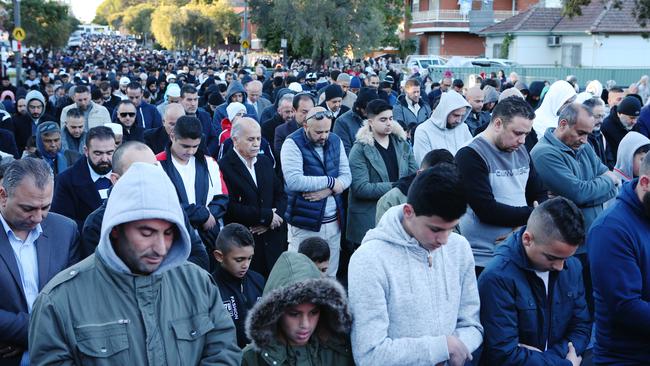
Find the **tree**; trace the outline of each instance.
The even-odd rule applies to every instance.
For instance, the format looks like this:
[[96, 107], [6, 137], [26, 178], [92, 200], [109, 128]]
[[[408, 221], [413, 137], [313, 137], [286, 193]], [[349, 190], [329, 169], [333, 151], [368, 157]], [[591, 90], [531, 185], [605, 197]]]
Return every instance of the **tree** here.
[[174, 5], [163, 5], [165, 6], [160, 6], [151, 14], [151, 31], [159, 44], [167, 49], [173, 49], [177, 46], [176, 42], [176, 38], [174, 35], [175, 28], [174, 27], [175, 22], [171, 22], [170, 19], [176, 19], [180, 11], [180, 8]]
[[[636, 21], [643, 27], [645, 27], [650, 19], [650, 0], [612, 0], [612, 6], [621, 9], [623, 2], [633, 1], [634, 6], [633, 15], [636, 16]], [[604, 4], [608, 3], [608, 1], [600, 0], [565, 0], [563, 11], [563, 15], [571, 17], [582, 15], [582, 11], [581, 7], [588, 5], [593, 1], [600, 1]]]
[[154, 5], [144, 3], [127, 8], [123, 13], [124, 15], [122, 19], [123, 26], [130, 34], [137, 34], [146, 38], [151, 36], [151, 18], [155, 9]]
[[322, 64], [325, 59], [333, 54], [341, 54], [345, 52], [362, 53], [380, 45], [386, 33], [386, 14], [378, 8], [388, 1], [362, 0], [253, 0], [249, 2], [251, 9], [252, 21], [258, 25], [258, 36], [265, 40], [266, 47], [277, 51], [280, 38], [288, 38], [290, 55], [311, 57], [316, 66]]
[[[25, 45], [34, 46], [40, 46], [46, 49], [59, 48], [66, 44], [71, 33], [80, 23], [75, 17], [71, 15], [69, 7], [58, 2], [39, 0], [22, 0], [20, 4], [21, 22], [21, 27], [25, 29], [26, 35], [24, 42]], [[9, 14], [13, 14], [13, 2], [7, 6]], [[9, 29], [14, 27], [13, 20], [13, 16], [11, 18]]]

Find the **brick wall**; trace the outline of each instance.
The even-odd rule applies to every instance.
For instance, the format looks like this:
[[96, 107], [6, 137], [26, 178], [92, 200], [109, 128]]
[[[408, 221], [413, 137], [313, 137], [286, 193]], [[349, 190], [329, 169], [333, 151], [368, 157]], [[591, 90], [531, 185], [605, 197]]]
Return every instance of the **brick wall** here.
[[485, 51], [484, 39], [476, 35], [467, 33], [456, 33], [446, 32], [444, 35], [444, 43], [441, 47], [441, 55], [452, 56], [476, 56], [483, 55]]

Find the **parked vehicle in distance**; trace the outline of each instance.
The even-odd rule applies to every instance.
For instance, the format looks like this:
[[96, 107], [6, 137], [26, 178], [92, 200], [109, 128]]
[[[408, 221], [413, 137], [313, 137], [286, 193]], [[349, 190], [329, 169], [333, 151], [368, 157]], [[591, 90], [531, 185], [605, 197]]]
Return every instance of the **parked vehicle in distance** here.
[[406, 57], [405, 64], [407, 68], [412, 69], [417, 66], [420, 70], [427, 70], [429, 67], [434, 66], [444, 65], [447, 61], [447, 59], [436, 55], [410, 55]]
[[515, 61], [507, 59], [495, 58], [476, 58], [470, 60], [472, 65], [472, 66], [483, 67], [515, 67], [520, 66]]

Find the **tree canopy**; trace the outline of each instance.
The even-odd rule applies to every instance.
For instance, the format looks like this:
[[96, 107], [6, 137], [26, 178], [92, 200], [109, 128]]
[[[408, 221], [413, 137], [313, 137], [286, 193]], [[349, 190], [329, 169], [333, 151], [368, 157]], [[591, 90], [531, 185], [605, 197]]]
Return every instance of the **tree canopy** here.
[[[25, 29], [26, 37], [23, 43], [29, 46], [40, 46], [46, 49], [58, 48], [64, 46], [67, 42], [70, 34], [75, 30], [80, 22], [72, 15], [68, 6], [55, 1], [33, 0], [22, 0], [20, 4], [21, 22], [21, 27]], [[13, 15], [13, 1], [7, 4], [8, 19], [7, 29], [10, 30], [14, 28]]]
[[404, 7], [403, 1], [395, 0], [250, 0], [251, 19], [258, 26], [257, 33], [258, 37], [264, 40], [266, 48], [276, 51], [280, 50], [280, 39], [284, 38], [288, 39], [288, 53], [293, 56], [311, 57], [318, 64], [331, 55], [349, 52], [359, 54], [380, 46], [399, 46], [399, 40], [395, 33], [400, 22], [401, 24]]
[[215, 46], [223, 43], [227, 44], [237, 38], [240, 32], [240, 17], [235, 13], [226, 0], [196, 0], [192, 1], [184, 0], [159, 0], [155, 1], [133, 0], [105, 0], [97, 9], [95, 21], [100, 24], [107, 24], [126, 32], [146, 37], [153, 36], [160, 45], [168, 49], [181, 48], [189, 48], [193, 46], [204, 47]]

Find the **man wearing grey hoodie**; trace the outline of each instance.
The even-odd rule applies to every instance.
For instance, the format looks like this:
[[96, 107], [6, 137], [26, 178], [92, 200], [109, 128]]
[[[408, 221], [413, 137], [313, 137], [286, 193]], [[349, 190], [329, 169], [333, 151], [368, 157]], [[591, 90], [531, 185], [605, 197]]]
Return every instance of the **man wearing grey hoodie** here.
[[449, 151], [454, 155], [463, 146], [472, 139], [469, 127], [464, 123], [471, 111], [471, 106], [462, 95], [450, 89], [448, 92], [442, 94], [440, 103], [436, 109], [432, 113], [431, 117], [417, 127], [414, 136], [414, 153], [417, 164], [420, 164], [424, 156], [430, 151], [437, 149], [445, 149]]
[[96, 253], [55, 276], [42, 291], [35, 303], [30, 325], [29, 347], [32, 365], [60, 363], [71, 365], [93, 365], [97, 364], [128, 365], [240, 365], [241, 353], [235, 341], [235, 328], [227, 311], [223, 308], [218, 289], [211, 280], [209, 274], [187, 260], [190, 250], [190, 238], [184, 223], [183, 213], [173, 185], [159, 166], [143, 163], [134, 163], [111, 190], [102, 224], [100, 241]]
[[467, 240], [453, 231], [466, 209], [467, 203], [458, 172], [452, 164], [441, 163], [420, 173], [409, 190], [406, 204], [393, 207], [386, 212], [375, 229], [369, 230], [359, 248], [352, 256], [349, 266], [349, 302], [353, 317], [352, 334], [352, 347], [356, 365], [434, 365], [446, 363], [453, 366], [462, 365], [473, 358], [471, 353], [481, 345], [483, 329], [479, 321], [479, 298], [471, 249]]

